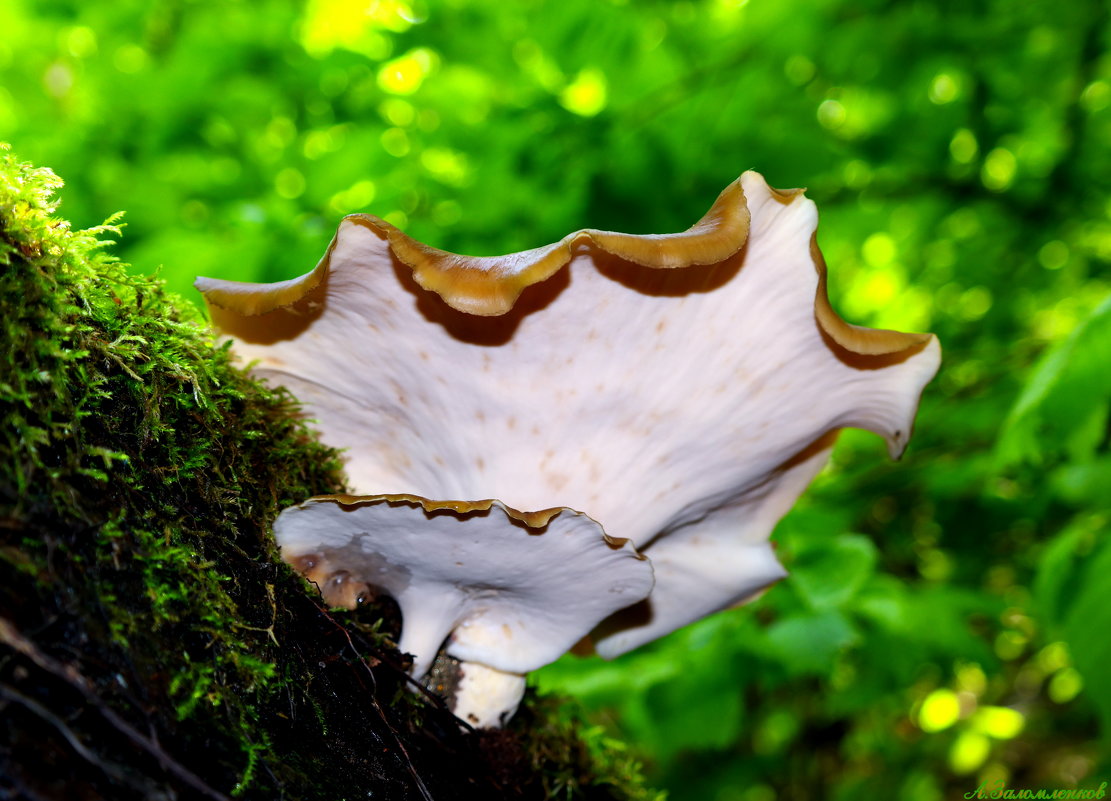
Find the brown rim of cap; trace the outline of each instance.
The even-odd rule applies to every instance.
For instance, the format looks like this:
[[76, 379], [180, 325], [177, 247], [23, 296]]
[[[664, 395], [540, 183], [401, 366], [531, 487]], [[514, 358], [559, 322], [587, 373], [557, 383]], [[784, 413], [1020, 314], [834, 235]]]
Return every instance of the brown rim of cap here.
[[[638, 235], [587, 229], [573, 232], [552, 245], [497, 257], [472, 257], [442, 251], [419, 242], [386, 221], [369, 214], [352, 214], [343, 220], [369, 229], [386, 240], [393, 255], [411, 269], [415, 281], [422, 287], [439, 295], [453, 309], [478, 316], [497, 316], [508, 312], [526, 287], [546, 280], [568, 264], [579, 246], [592, 247], [623, 260], [656, 270], [715, 264], [735, 254], [744, 246], [749, 232], [750, 216], [740, 177], [728, 185], [709, 210], [695, 225], [680, 234]], [[809, 246], [819, 280], [814, 302], [816, 320], [829, 341], [848, 357], [880, 358], [884, 365], [904, 360], [924, 348], [934, 335], [864, 328], [845, 322], [831, 306], [827, 292], [827, 268], [814, 235]], [[316, 288], [327, 274], [338, 233], [318, 265], [307, 275], [277, 283], [246, 283], [199, 277], [194, 284], [209, 304], [249, 317], [292, 305]], [[768, 187], [773, 199], [787, 206], [804, 196], [804, 189], [780, 190]]]
[[[661, 235], [637, 235], [588, 229], [573, 232], [554, 244], [532, 250], [495, 257], [474, 257], [449, 253], [418, 242], [393, 225], [370, 214], [352, 214], [343, 220], [370, 229], [387, 241], [393, 255], [410, 269], [418, 285], [441, 296], [451, 308], [481, 317], [506, 314], [526, 287], [548, 279], [571, 261], [578, 246], [593, 247], [625, 261], [652, 268], [680, 268], [718, 263], [740, 250], [748, 237], [749, 212], [739, 178], [724, 189], [708, 212], [686, 232]], [[254, 316], [295, 303], [319, 285], [327, 273], [336, 237], [315, 269], [304, 276], [273, 284], [245, 283], [198, 277], [194, 286], [204, 294], [206, 302], [243, 315]]]
[[[519, 522], [531, 529], [544, 529], [554, 517], [564, 512], [593, 519], [584, 513], [567, 507], [556, 507], [530, 512], [522, 512], [494, 499], [487, 499], [471, 501], [449, 500], [434, 500], [411, 494], [388, 494], [356, 495], [339, 493], [313, 496], [304, 501], [328, 501], [344, 506], [368, 505], [383, 502], [390, 504], [404, 504], [421, 507], [425, 512], [450, 511], [462, 516], [468, 514], [485, 512], [496, 506], [510, 518]], [[628, 543], [637, 558], [643, 560], [648, 558], [638, 551], [630, 539], [609, 536], [599, 522], [594, 521], [602, 530], [604, 540], [610, 548], [621, 549]]]
[[931, 333], [907, 333], [881, 329], [872, 329], [851, 324], [840, 317], [830, 303], [827, 289], [828, 279], [826, 263], [817, 243], [816, 231], [811, 238], [810, 247], [811, 255], [819, 277], [819, 282], [815, 298], [815, 316], [824, 333], [843, 349], [859, 356], [889, 356], [895, 361], [918, 352], [935, 337]]

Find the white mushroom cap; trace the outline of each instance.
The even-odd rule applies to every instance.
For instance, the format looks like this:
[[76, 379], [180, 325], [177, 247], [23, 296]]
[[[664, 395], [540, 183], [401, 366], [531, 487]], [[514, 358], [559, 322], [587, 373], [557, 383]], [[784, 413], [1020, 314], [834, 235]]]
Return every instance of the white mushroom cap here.
[[615, 657], [717, 611], [751, 601], [787, 574], [777, 559], [767, 536], [827, 461], [836, 435], [830, 435], [774, 476], [761, 488], [748, 494], [742, 502], [712, 511], [704, 518], [681, 527], [655, 540], [649, 550], [657, 583], [650, 597], [636, 606], [618, 612], [599, 625], [591, 635], [597, 653], [606, 658]]
[[487, 667], [501, 676], [493, 682], [490, 671], [464, 670], [463, 697], [469, 685], [472, 697], [464, 699], [465, 709], [483, 722], [496, 721], [504, 710], [485, 707], [482, 696], [498, 704], [523, 692], [523, 674], [557, 659], [609, 614], [647, 597], [653, 585], [651, 565], [626, 540], [609, 539], [593, 519], [565, 508], [525, 514], [493, 501], [469, 503], [437, 503], [413, 496], [318, 496], [281, 512], [273, 527], [283, 558], [326, 587], [333, 576], [387, 593], [397, 601], [402, 617], [401, 651], [414, 655], [413, 676], [423, 677], [442, 646], [451, 657]]
[[254, 286], [199, 278], [217, 326], [237, 339], [236, 350], [262, 375], [290, 387], [317, 420], [324, 442], [347, 449], [347, 470], [356, 491], [465, 499], [495, 497], [520, 510], [567, 506], [592, 515], [612, 535], [630, 539], [660, 565], [648, 626], [619, 641], [608, 628], [598, 644], [610, 656], [742, 598], [783, 575], [764, 539], [825, 459], [830, 434], [848, 425], [878, 432], [896, 457], [908, 442], [920, 392], [936, 371], [941, 353], [934, 336], [857, 328], [838, 318], [826, 298], [824, 265], [814, 242], [817, 210], [800, 192], [778, 192], [751, 171], [727, 188], [705, 217], [684, 234], [642, 237], [589, 230], [576, 232], [547, 248], [483, 260], [444, 253], [415, 242], [384, 221], [363, 214], [345, 218], [326, 256], [314, 271], [292, 282]]

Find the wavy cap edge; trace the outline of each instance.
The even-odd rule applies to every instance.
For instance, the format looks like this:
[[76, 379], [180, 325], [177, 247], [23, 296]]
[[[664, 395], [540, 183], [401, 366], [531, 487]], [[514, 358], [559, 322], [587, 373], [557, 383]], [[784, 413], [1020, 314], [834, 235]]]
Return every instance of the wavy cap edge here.
[[495, 257], [475, 257], [451, 253], [420, 243], [384, 219], [365, 213], [345, 216], [320, 263], [307, 275], [277, 283], [247, 283], [200, 277], [193, 284], [203, 294], [207, 303], [245, 316], [256, 316], [295, 304], [319, 285], [330, 270], [330, 259], [346, 223], [370, 229], [385, 240], [393, 256], [408, 267], [418, 285], [439, 295], [452, 309], [478, 316], [500, 316], [510, 311], [525, 288], [546, 280], [568, 264], [582, 247], [591, 247], [623, 260], [654, 269], [671, 269], [714, 264], [735, 254], [746, 244], [749, 228], [749, 213], [739, 178], [724, 189], [708, 212], [686, 231], [670, 234], [631, 234], [582, 228], [547, 246]]
[[509, 518], [522, 524], [530, 529], [540, 530], [545, 528], [553, 519], [563, 513], [586, 518], [598, 526], [607, 545], [614, 550], [619, 550], [627, 547], [639, 560], [647, 560], [646, 556], [640, 553], [630, 539], [610, 536], [601, 523], [586, 513], [567, 507], [554, 507], [528, 512], [518, 510], [496, 499], [483, 499], [470, 501], [456, 500], [435, 500], [412, 494], [380, 494], [360, 495], [337, 493], [311, 496], [295, 506], [302, 506], [311, 503], [330, 502], [346, 507], [386, 503], [392, 505], [404, 504], [421, 508], [426, 512], [450, 511], [460, 516], [486, 512], [495, 507], [499, 509]]
[[[678, 269], [715, 264], [736, 254], [747, 242], [751, 218], [742, 183], [746, 178], [757, 178], [775, 201], [787, 206], [800, 202], [810, 203], [803, 189], [774, 189], [759, 174], [749, 170], [725, 187], [708, 211], [693, 226], [680, 233], [636, 235], [590, 229], [576, 231], [545, 247], [494, 257], [474, 257], [451, 253], [420, 243], [387, 221], [366, 213], [345, 216], [323, 257], [312, 271], [300, 277], [276, 283], [247, 283], [200, 277], [194, 283], [209, 305], [250, 318], [295, 304], [323, 283], [330, 269], [331, 257], [347, 224], [365, 227], [385, 240], [393, 256], [408, 267], [418, 285], [439, 295], [453, 309], [477, 316], [500, 316], [510, 311], [526, 287], [545, 281], [567, 265], [581, 248], [593, 248], [623, 260], [651, 269]], [[928, 350], [918, 397], [940, 366], [940, 348], [934, 335], [868, 328], [848, 323], [834, 310], [828, 296], [828, 269], [814, 233], [810, 241], [810, 253], [818, 278], [814, 302], [815, 320], [827, 344], [839, 359], [857, 369], [870, 370], [896, 365]], [[892, 458], [899, 458], [909, 439], [909, 431], [896, 442], [887, 437]]]

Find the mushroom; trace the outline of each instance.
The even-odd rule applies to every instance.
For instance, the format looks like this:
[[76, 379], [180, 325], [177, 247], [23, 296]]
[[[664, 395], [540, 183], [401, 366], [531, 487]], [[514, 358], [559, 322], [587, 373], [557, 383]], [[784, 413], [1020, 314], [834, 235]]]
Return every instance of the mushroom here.
[[353, 588], [384, 592], [397, 600], [404, 627], [398, 648], [414, 656], [412, 674], [419, 678], [428, 673], [439, 650], [460, 661], [452, 705], [457, 715], [479, 727], [499, 726], [514, 712], [525, 688], [525, 674], [560, 657], [607, 615], [647, 597], [653, 585], [652, 568], [627, 540], [610, 539], [588, 516], [564, 508], [524, 514], [491, 500], [469, 503], [438, 503], [410, 495], [319, 496], [282, 511], [273, 526], [283, 557], [320, 585], [330, 603], [351, 606]]
[[839, 428], [858, 427], [879, 433], [897, 458], [907, 444], [920, 394], [937, 369], [941, 351], [933, 335], [864, 329], [844, 322], [828, 304], [825, 266], [815, 240], [817, 212], [801, 190], [777, 191], [748, 171], [724, 190], [707, 214], [685, 233], [641, 236], [583, 229], [547, 247], [493, 258], [462, 257], [422, 245], [378, 217], [347, 216], [317, 268], [300, 278], [271, 285], [198, 278], [214, 322], [258, 375], [288, 386], [304, 404], [326, 443], [347, 449], [347, 471], [355, 491], [465, 500], [495, 497], [514, 509], [574, 508], [600, 522], [611, 536], [629, 539], [654, 563], [657, 583], [649, 599], [602, 622], [591, 635], [598, 653], [612, 657], [715, 611], [749, 600], [785, 574], [767, 540], [774, 526], [825, 463]]

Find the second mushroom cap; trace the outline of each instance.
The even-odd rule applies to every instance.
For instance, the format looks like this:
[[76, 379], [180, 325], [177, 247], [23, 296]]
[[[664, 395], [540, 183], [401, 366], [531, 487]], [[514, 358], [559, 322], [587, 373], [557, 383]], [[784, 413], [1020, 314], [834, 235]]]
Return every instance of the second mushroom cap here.
[[494, 501], [445, 505], [412, 496], [319, 496], [282, 511], [273, 528], [284, 559], [296, 565], [310, 559], [319, 582], [339, 574], [387, 593], [398, 602], [404, 623], [400, 649], [415, 656], [413, 675], [424, 676], [442, 645], [449, 656], [520, 675], [557, 659], [608, 615], [647, 597], [653, 585], [652, 567], [627, 541], [608, 538], [593, 519], [569, 509], [556, 509], [526, 515]]

